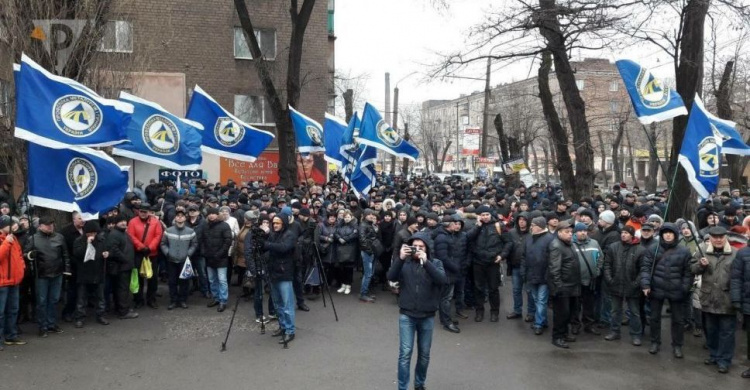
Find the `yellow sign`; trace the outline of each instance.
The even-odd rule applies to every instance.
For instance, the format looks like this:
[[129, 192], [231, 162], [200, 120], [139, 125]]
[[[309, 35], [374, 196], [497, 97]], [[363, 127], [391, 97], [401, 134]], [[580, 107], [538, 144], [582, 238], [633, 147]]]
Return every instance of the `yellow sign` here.
[[31, 38], [39, 40], [46, 40], [46, 35], [43, 30], [41, 26], [36, 26], [38, 27], [35, 27], [31, 34]]

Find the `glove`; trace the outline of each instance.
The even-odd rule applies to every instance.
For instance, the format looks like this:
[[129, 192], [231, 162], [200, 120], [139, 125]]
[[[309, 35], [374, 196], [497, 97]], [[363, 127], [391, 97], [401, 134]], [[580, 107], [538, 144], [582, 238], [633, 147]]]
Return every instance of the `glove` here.
[[339, 238], [339, 242], [342, 244], [345, 244], [346, 242], [343, 238]]

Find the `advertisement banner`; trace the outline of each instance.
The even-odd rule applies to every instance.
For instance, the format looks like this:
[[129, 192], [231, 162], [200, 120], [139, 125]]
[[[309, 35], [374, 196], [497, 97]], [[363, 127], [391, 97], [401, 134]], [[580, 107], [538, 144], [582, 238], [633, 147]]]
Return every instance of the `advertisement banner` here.
[[177, 183], [177, 178], [179, 177], [181, 182], [187, 182], [193, 185], [197, 181], [204, 178], [203, 174], [203, 170], [185, 170], [163, 169], [159, 169], [159, 173], [158, 178], [159, 182], [170, 181], [173, 183]]
[[521, 172], [522, 170], [527, 169], [526, 165], [523, 159], [520, 158], [509, 160], [503, 163], [503, 169], [505, 174], [508, 175]]
[[467, 156], [478, 156], [480, 150], [479, 146], [481, 134], [481, 129], [477, 127], [467, 127], [464, 132], [463, 142], [462, 155]]
[[[280, 179], [278, 166], [279, 162], [279, 152], [276, 150], [266, 150], [253, 162], [242, 161], [226, 158], [220, 158], [220, 179], [223, 184], [229, 179], [231, 179], [238, 183], [257, 181], [263, 181], [267, 183], [279, 183]], [[310, 153], [306, 159], [297, 154], [297, 165], [298, 171], [297, 182], [303, 182], [306, 178], [311, 179], [318, 184], [324, 184], [327, 179], [327, 162], [325, 161], [323, 152]]]

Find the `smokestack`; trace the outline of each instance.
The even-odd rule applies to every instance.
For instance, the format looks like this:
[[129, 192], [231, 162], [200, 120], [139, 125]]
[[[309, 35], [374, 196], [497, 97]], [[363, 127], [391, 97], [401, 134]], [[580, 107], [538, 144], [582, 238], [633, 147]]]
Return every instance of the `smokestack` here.
[[390, 75], [387, 71], [385, 74], [385, 113], [384, 117], [386, 123], [391, 124], [391, 107], [390, 84]]

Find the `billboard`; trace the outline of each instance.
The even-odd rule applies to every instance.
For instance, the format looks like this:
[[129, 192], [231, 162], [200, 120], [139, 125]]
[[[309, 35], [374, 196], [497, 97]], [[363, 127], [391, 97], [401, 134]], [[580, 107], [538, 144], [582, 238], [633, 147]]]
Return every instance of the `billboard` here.
[[478, 156], [480, 151], [479, 145], [480, 141], [481, 133], [481, 129], [477, 127], [467, 127], [464, 131], [462, 155], [469, 156]]
[[[276, 150], [265, 150], [254, 163], [225, 158], [220, 158], [220, 179], [223, 184], [231, 179], [238, 183], [257, 181], [263, 181], [267, 183], [279, 183], [280, 179], [279, 172], [279, 152]], [[297, 165], [298, 171], [297, 182], [303, 182], [305, 178], [312, 179], [318, 184], [324, 184], [327, 180], [327, 163], [323, 156], [323, 152], [310, 153], [306, 159], [297, 154]]]

